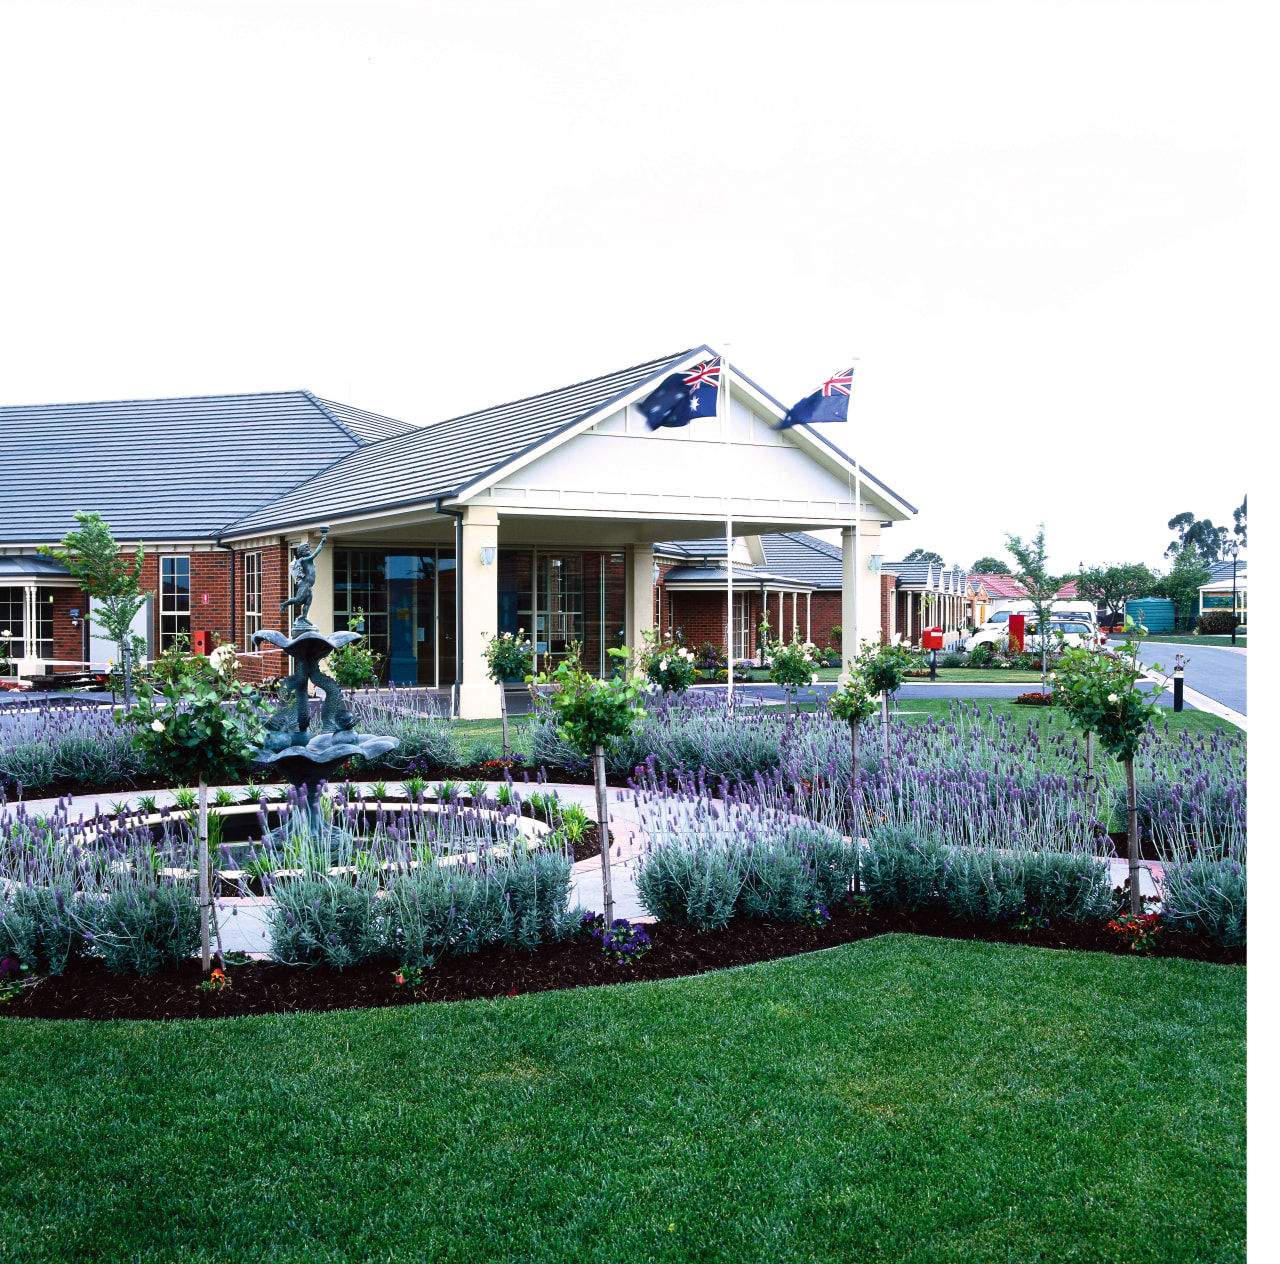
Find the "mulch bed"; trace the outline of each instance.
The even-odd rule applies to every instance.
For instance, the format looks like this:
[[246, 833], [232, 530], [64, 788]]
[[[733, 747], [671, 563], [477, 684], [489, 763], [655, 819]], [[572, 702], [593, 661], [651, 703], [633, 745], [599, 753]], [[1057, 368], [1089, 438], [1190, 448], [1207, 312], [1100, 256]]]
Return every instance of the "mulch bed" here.
[[[654, 947], [636, 964], [615, 964], [604, 958], [596, 941], [586, 937], [541, 947], [536, 953], [496, 947], [466, 957], [449, 957], [424, 974], [422, 985], [412, 990], [394, 985], [391, 961], [372, 963], [340, 972], [322, 968], [306, 969], [256, 961], [227, 968], [232, 986], [218, 992], [200, 992], [201, 969], [194, 959], [177, 970], [141, 977], [109, 974], [100, 961], [76, 961], [62, 977], [45, 979], [0, 1008], [0, 1016], [40, 1018], [162, 1020], [331, 1010], [512, 996], [551, 990], [678, 977], [800, 954], [893, 932], [1051, 948], [1129, 954], [1104, 927], [1066, 924], [1029, 931], [959, 922], [934, 910], [910, 915], [879, 912], [867, 915], [837, 909], [823, 928], [742, 920], [721, 931], [698, 932], [669, 923], [647, 926]], [[1168, 933], [1154, 955], [1244, 965], [1246, 949], [1224, 947], [1190, 936]]]

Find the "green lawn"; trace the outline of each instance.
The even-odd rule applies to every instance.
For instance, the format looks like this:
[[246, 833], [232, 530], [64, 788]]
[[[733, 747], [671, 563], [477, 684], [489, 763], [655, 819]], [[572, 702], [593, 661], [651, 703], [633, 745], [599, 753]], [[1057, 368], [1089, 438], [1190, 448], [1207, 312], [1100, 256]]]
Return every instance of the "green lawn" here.
[[[1143, 639], [1145, 643], [1203, 645], [1231, 645], [1230, 635], [1209, 635], [1199, 636], [1192, 634], [1168, 634], [1162, 633], [1150, 635]], [[1236, 646], [1247, 648], [1247, 637], [1242, 633], [1237, 635]], [[1116, 637], [1111, 639], [1124, 643], [1128, 638]]]
[[0, 1019], [0, 1114], [6, 1153], [0, 1253], [5, 1260], [258, 1260], [659, 1261], [1000, 1260], [1233, 1261], [1245, 1259], [1245, 969], [893, 936], [788, 960], [682, 980], [449, 1005], [190, 1023], [61, 1024]]

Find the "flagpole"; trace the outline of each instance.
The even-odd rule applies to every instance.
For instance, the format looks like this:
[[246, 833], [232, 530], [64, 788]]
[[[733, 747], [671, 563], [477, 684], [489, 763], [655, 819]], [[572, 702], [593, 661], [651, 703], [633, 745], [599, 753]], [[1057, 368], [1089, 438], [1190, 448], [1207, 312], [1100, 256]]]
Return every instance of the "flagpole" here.
[[734, 699], [733, 608], [733, 561], [732, 508], [731, 431], [730, 368], [727, 354], [722, 353], [721, 387], [717, 397], [719, 401], [723, 400], [721, 421], [726, 445], [726, 498], [725, 502], [726, 520], [726, 562], [727, 608], [726, 641], [727, 651], [727, 708], [732, 712]]

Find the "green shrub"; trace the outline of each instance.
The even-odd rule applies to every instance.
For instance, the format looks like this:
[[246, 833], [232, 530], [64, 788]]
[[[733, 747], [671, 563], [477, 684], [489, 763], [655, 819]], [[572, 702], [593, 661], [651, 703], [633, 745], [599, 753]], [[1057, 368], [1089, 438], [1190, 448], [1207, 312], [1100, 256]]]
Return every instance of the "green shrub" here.
[[653, 848], [644, 859], [636, 874], [636, 888], [640, 901], [649, 913], [662, 921], [688, 925], [698, 930], [723, 928], [731, 921], [736, 912], [747, 872], [748, 850], [739, 846], [704, 846], [672, 842]]
[[929, 905], [936, 898], [945, 850], [937, 843], [902, 827], [888, 827], [875, 832], [869, 840], [867, 850], [863, 858], [861, 884], [863, 892], [873, 905], [886, 907], [901, 912], [914, 912]]
[[1026, 907], [1052, 919], [1059, 918], [1077, 922], [1104, 921], [1110, 917], [1113, 906], [1110, 868], [1106, 861], [1085, 854], [1065, 852], [1036, 852], [1024, 854], [1021, 859], [1021, 876]]
[[1247, 867], [1233, 860], [1214, 860], [1197, 858], [1184, 863], [1166, 864], [1161, 884], [1162, 914], [1171, 927], [1230, 946], [1243, 945], [1247, 943]]
[[77, 904], [77, 913], [93, 928], [85, 937], [95, 955], [101, 956], [110, 972], [146, 975], [166, 967], [174, 968], [194, 955], [200, 948], [200, 911], [194, 894], [187, 885], [158, 886], [134, 886], [109, 893], [102, 902], [86, 899]]
[[976, 668], [988, 668], [992, 665], [995, 655], [991, 643], [984, 643], [971, 650], [968, 656], [968, 665]]
[[1196, 621], [1196, 632], [1202, 635], [1230, 635], [1237, 625], [1237, 617], [1235, 613], [1229, 610], [1216, 610], [1199, 615]]
[[965, 659], [963, 655], [957, 652], [952, 651], [945, 654], [939, 660], [941, 666], [947, 668], [957, 668], [965, 665]]
[[69, 916], [61, 890], [16, 886], [0, 899], [0, 958], [11, 957], [26, 965], [37, 975], [60, 975], [76, 950], [78, 938], [73, 918]]
[[357, 965], [374, 956], [378, 945], [371, 898], [368, 891], [345, 882], [312, 877], [277, 881], [270, 889], [275, 904], [266, 911], [272, 955], [285, 964], [313, 967], [323, 964], [338, 970]]
[[518, 848], [505, 860], [496, 860], [483, 867], [425, 864], [394, 879], [384, 898], [377, 901], [379, 950], [406, 965], [428, 968], [445, 955], [466, 955], [493, 943], [533, 950], [546, 940], [563, 938], [575, 928], [567, 910], [573, 863], [568, 853], [559, 850]]

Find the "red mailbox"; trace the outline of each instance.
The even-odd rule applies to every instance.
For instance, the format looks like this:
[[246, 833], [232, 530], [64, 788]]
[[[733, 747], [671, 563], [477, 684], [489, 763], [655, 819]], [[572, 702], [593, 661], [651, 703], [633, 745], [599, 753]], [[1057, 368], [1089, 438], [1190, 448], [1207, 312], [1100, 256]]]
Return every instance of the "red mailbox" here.
[[1019, 653], [1024, 650], [1025, 627], [1026, 615], [1014, 613], [1010, 615], [1009, 622], [1008, 647], [1010, 652]]
[[941, 627], [923, 628], [923, 648], [927, 650], [939, 650], [943, 648], [943, 631]]
[[211, 654], [213, 647], [211, 630], [197, 630], [192, 633], [193, 650], [195, 654], [207, 656]]

